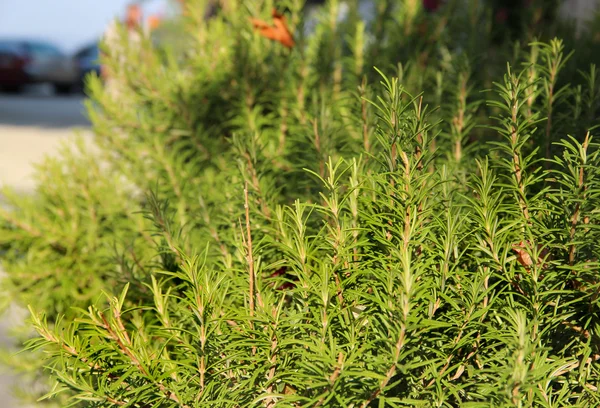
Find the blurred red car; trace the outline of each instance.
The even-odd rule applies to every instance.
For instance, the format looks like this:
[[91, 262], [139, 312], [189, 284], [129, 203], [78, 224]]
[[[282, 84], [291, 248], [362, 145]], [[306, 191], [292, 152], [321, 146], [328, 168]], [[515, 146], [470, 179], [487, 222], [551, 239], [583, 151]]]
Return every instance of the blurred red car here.
[[78, 80], [78, 68], [75, 60], [61, 52], [59, 48], [47, 42], [27, 40], [0, 40], [0, 88], [9, 92], [20, 92], [25, 85], [37, 83], [50, 83], [57, 93], [65, 94], [71, 91]]

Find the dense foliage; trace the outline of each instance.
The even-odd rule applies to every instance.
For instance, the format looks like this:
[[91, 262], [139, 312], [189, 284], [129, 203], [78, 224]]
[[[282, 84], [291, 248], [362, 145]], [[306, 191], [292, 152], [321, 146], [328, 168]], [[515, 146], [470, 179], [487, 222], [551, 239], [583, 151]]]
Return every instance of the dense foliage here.
[[[68, 398], [74, 405], [103, 407], [290, 406], [366, 407], [371, 406], [599, 406], [600, 346], [599, 256], [600, 155], [594, 134], [600, 107], [600, 77], [587, 47], [566, 49], [575, 42], [560, 22], [540, 24], [536, 2], [504, 31], [491, 7], [479, 1], [450, 1], [434, 12], [425, 12], [421, 0], [376, 1], [375, 18], [366, 24], [360, 17], [357, 1], [328, 1], [312, 30], [304, 27], [301, 1], [276, 2], [296, 38], [290, 49], [255, 32], [249, 18], [272, 22], [272, 1], [223, 1], [215, 17], [206, 21], [204, 0], [187, 4], [183, 33], [174, 48], [147, 37], [134, 46], [123, 39], [122, 56], [107, 48], [105, 60], [114, 76], [110, 87], [91, 77], [89, 111], [96, 137], [93, 148], [82, 142], [39, 165], [37, 193], [23, 197], [5, 191], [11, 207], [0, 210], [0, 241], [5, 272], [3, 287], [9, 298], [30, 306], [37, 335], [27, 342], [34, 371], [44, 363], [56, 384], [47, 397]], [[593, 30], [580, 39], [581, 45], [596, 42]]]

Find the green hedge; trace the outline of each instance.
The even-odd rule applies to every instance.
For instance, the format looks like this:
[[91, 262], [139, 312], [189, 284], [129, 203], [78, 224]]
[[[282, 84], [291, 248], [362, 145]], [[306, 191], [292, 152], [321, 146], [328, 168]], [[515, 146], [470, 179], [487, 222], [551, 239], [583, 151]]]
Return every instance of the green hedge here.
[[[204, 21], [204, 1], [192, 1], [179, 28], [186, 27], [176, 48], [145, 38], [139, 47], [123, 45], [126, 61], [107, 48], [105, 62], [115, 74], [109, 89], [90, 77], [90, 115], [95, 131], [94, 148], [82, 142], [40, 165], [38, 190], [23, 198], [7, 192], [11, 208], [0, 210], [2, 263], [8, 274], [1, 286], [15, 301], [30, 305], [36, 335], [28, 341], [28, 359], [16, 359], [16, 365], [29, 365], [38, 381], [57, 382], [47, 395], [52, 403], [102, 407], [291, 406], [597, 406], [600, 356], [598, 281], [599, 155], [594, 136], [600, 98], [598, 75], [589, 48], [564, 49], [575, 41], [560, 21], [540, 29], [528, 19], [537, 17], [535, 4], [522, 16], [524, 27], [517, 41], [499, 27], [490, 8], [477, 1], [450, 1], [435, 13], [425, 13], [419, 0], [380, 1], [373, 22], [361, 22], [356, 1], [348, 1], [348, 18], [339, 21], [340, 2], [328, 1], [312, 34], [304, 34], [301, 1], [278, 2], [297, 44], [291, 49], [261, 36], [252, 27], [250, 17], [272, 22], [273, 1], [225, 1], [216, 17]], [[579, 43], [588, 45], [596, 42], [593, 24]], [[50, 378], [38, 376], [43, 364]]]

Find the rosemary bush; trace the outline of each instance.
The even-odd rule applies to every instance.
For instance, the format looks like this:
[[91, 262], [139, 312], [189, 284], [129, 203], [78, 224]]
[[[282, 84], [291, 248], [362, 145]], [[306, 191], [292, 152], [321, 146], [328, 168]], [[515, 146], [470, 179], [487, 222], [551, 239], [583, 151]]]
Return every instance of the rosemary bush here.
[[[598, 74], [592, 57], [547, 36], [565, 30], [559, 21], [539, 32], [523, 15], [525, 30], [499, 37], [493, 30], [493, 10], [478, 1], [449, 1], [435, 13], [424, 12], [420, 1], [377, 1], [374, 21], [361, 21], [356, 0], [345, 2], [347, 14], [340, 20], [341, 1], [328, 1], [311, 33], [304, 34], [301, 1], [277, 2], [296, 41], [292, 48], [265, 38], [252, 29], [249, 18], [271, 20], [272, 1], [224, 1], [216, 17], [205, 21], [205, 1], [188, 3], [184, 24], [187, 34], [176, 47], [158, 46], [148, 37], [136, 48], [124, 46], [128, 63], [122, 66], [108, 48], [106, 62], [123, 87], [117, 95], [104, 89], [98, 78], [90, 78], [90, 114], [96, 136], [94, 149], [79, 143], [39, 166], [39, 188], [33, 196], [22, 197], [6, 192], [11, 207], [0, 210], [3, 265], [8, 275], [2, 286], [10, 298], [29, 305], [36, 334], [26, 343], [35, 375], [44, 364], [54, 384], [44, 401], [103, 407], [298, 406], [362, 407], [379, 406], [598, 406], [600, 343], [599, 264], [600, 151], [594, 137], [600, 102]], [[585, 41], [595, 41], [591, 25]]]

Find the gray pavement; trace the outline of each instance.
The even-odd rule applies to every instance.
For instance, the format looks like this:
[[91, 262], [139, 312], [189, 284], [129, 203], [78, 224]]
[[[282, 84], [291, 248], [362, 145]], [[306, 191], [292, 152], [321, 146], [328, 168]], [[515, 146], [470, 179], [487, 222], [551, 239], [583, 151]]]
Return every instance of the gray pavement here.
[[[29, 89], [22, 95], [12, 95], [0, 94], [0, 185], [10, 185], [24, 193], [30, 193], [35, 185], [31, 177], [33, 164], [39, 161], [47, 154], [52, 154], [61, 142], [73, 136], [76, 129], [89, 128], [89, 124], [85, 116], [82, 96], [76, 95], [61, 97], [54, 96], [47, 87], [37, 86]], [[12, 396], [12, 388], [18, 380], [15, 376], [0, 367], [0, 408], [21, 408]], [[9, 335], [10, 327], [19, 322], [25, 314], [22, 309], [13, 306], [6, 315], [0, 317], [0, 346], [12, 345]], [[3, 199], [0, 195], [0, 206]]]
[[19, 95], [12, 95], [0, 94], [0, 184], [7, 184], [15, 187], [20, 190], [30, 190], [34, 185], [31, 179], [32, 164], [39, 161], [45, 154], [50, 153], [57, 148], [61, 140], [66, 139], [74, 134], [74, 129], [88, 127], [89, 123], [84, 114], [83, 98], [79, 95], [60, 97], [53, 96], [45, 86], [30, 88], [26, 93]]

